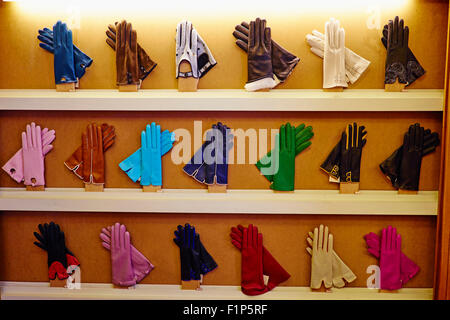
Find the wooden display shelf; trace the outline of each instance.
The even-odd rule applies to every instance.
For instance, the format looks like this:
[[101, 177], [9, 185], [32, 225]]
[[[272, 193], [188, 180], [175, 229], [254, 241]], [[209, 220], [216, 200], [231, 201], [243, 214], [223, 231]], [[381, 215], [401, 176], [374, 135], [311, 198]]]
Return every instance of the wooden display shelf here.
[[41, 110], [118, 111], [263, 111], [389, 111], [443, 111], [444, 95], [443, 90], [437, 89], [412, 89], [405, 92], [386, 92], [382, 89], [348, 89], [343, 92], [325, 92], [321, 89], [280, 89], [267, 92], [248, 92], [238, 89], [199, 90], [195, 92], [179, 92], [175, 90], [141, 90], [125, 94], [114, 90], [81, 90], [63, 93], [45, 89], [26, 89], [22, 90], [4, 89], [0, 91], [0, 110]]
[[356, 194], [339, 194], [339, 190], [298, 190], [286, 193], [279, 192], [275, 193], [271, 190], [227, 190], [227, 193], [209, 193], [204, 189], [164, 189], [160, 192], [143, 192], [139, 189], [125, 189], [107, 188], [102, 192], [86, 192], [80, 188], [46, 188], [46, 192], [26, 192], [24, 188], [0, 188], [0, 211], [61, 211], [84, 212], [136, 212], [159, 213], [198, 213], [221, 214], [312, 214], [335, 215], [412, 215], [437, 216], [438, 195], [437, 191], [422, 191], [415, 195], [405, 195], [399, 194], [395, 191], [379, 191], [363, 190]]
[[240, 286], [224, 286], [202, 285], [201, 290], [181, 290], [180, 285], [159, 285], [139, 284], [132, 290], [114, 289], [111, 284], [105, 284], [81, 283], [81, 289], [50, 288], [48, 282], [0, 282], [1, 300], [59, 299], [67, 299], [71, 300], [82, 299], [106, 299], [110, 300], [117, 299], [123, 300], [127, 299], [140, 300], [256, 300], [371, 300], [431, 300], [433, 295], [432, 288], [404, 288], [394, 294], [388, 293], [379, 293], [377, 289], [359, 288], [348, 287], [340, 289], [332, 288], [332, 292], [311, 292], [310, 287], [278, 287], [267, 293], [257, 296], [247, 296], [242, 293]]

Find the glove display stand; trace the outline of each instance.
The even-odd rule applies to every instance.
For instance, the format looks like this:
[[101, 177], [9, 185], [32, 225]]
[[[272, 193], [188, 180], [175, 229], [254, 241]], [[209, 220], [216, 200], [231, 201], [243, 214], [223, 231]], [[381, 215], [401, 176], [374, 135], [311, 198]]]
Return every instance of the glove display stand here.
[[54, 287], [63, 288], [66, 286], [67, 280], [68, 279], [59, 280], [61, 279], [56, 278], [53, 280], [49, 280], [50, 287]]
[[323, 88], [323, 91], [326, 92], [341, 92], [345, 91], [343, 89], [343, 87], [337, 87], [333, 88]]
[[339, 193], [344, 194], [354, 194], [359, 192], [359, 182], [341, 182], [339, 185]]
[[212, 185], [208, 185], [208, 192], [211, 193], [226, 193], [227, 191], [227, 187], [226, 185], [222, 185], [214, 184]]
[[59, 92], [71, 92], [75, 91], [76, 87], [76, 83], [66, 83], [62, 84], [56, 84], [56, 91]]
[[45, 191], [45, 186], [26, 186], [26, 191]]
[[181, 284], [181, 289], [184, 290], [197, 290], [199, 289], [201, 284], [201, 280], [197, 280], [183, 281], [182, 279]]
[[399, 189], [398, 192], [398, 194], [401, 194], [414, 195], [418, 194], [418, 191], [414, 190], [407, 190]]
[[130, 84], [128, 85], [119, 85], [118, 88], [119, 92], [138, 92], [139, 86], [140, 85]]
[[103, 192], [104, 190], [104, 186], [102, 185], [91, 184], [85, 183], [85, 192]]
[[406, 84], [399, 83], [397, 79], [396, 82], [392, 84], [385, 84], [385, 91], [388, 92], [400, 92], [405, 91], [405, 88]]
[[145, 192], [161, 192], [161, 186], [157, 186], [149, 185], [147, 186], [142, 186], [142, 191]]
[[[190, 77], [186, 78], [179, 77], [178, 80], [178, 91], [181, 92], [195, 92], [197, 91], [198, 83], [199, 79], [197, 78]], [[179, 69], [180, 67], [180, 72], [186, 73], [192, 71], [189, 63], [183, 60], [180, 64]]]

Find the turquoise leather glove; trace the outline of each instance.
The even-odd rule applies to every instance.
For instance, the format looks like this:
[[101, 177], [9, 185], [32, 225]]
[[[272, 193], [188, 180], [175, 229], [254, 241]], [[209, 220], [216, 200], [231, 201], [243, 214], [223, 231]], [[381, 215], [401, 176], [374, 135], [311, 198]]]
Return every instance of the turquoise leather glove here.
[[150, 125], [146, 125], [146, 130], [141, 132], [141, 179], [140, 184], [145, 186], [149, 185], [158, 186], [162, 186], [162, 177], [161, 154], [161, 134], [160, 125], [156, 125], [154, 122]]
[[[132, 154], [120, 163], [119, 162], [119, 167], [128, 175], [130, 179], [134, 182], [138, 181], [141, 177], [141, 147]], [[167, 153], [173, 147], [173, 143], [175, 140], [175, 133], [168, 130], [164, 130], [161, 134], [161, 157]]]

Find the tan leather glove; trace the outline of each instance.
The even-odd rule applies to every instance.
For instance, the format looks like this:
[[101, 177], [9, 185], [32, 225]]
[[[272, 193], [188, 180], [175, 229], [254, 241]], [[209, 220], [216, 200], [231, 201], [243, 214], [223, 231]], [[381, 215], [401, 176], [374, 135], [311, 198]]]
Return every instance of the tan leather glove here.
[[139, 77], [138, 61], [137, 42], [137, 35], [136, 31], [132, 29], [132, 25], [124, 20], [117, 25], [116, 42], [116, 61], [117, 81], [117, 85], [140, 84]]
[[[139, 79], [142, 81], [150, 74], [157, 65], [157, 63], [152, 60], [141, 46], [137, 43], [138, 64], [139, 74]], [[118, 22], [115, 22], [115, 25], [109, 24], [106, 33], [107, 37], [106, 41], [109, 46], [114, 50], [116, 50], [116, 29]]]
[[[67, 168], [72, 171], [79, 178], [84, 180], [83, 174], [84, 166], [82, 155], [82, 144], [76, 150], [64, 163]], [[116, 135], [115, 134], [115, 127], [104, 122], [101, 126], [102, 132], [103, 148], [103, 152], [105, 152], [114, 144]]]
[[83, 173], [83, 182], [90, 184], [104, 184], [105, 180], [104, 167], [104, 160], [102, 134], [101, 127], [94, 123], [88, 125], [86, 131], [82, 133], [82, 160], [84, 164]]

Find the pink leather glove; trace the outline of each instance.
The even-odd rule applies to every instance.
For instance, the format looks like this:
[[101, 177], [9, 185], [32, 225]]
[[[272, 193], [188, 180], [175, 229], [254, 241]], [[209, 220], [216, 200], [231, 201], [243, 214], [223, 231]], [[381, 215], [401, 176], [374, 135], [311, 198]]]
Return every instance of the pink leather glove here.
[[[21, 147], [5, 164], [2, 169], [9, 174], [12, 179], [19, 183], [24, 180], [23, 159], [23, 153]], [[44, 128], [41, 133], [42, 139], [42, 148], [44, 156], [54, 148], [51, 144], [55, 138], [55, 130], [48, 130], [48, 128]]]
[[[131, 244], [131, 261], [136, 282], [140, 282], [154, 267], [148, 259]], [[108, 250], [111, 250], [111, 235], [112, 227], [108, 225], [107, 229], [102, 227], [102, 232], [100, 233], [100, 237], [102, 240], [102, 246]]]
[[[402, 283], [402, 287], [404, 285], [417, 274], [420, 270], [419, 266], [410, 259], [401, 251], [400, 262], [400, 275]], [[374, 257], [379, 258], [380, 256], [380, 241], [381, 243], [380, 237], [376, 234], [372, 232], [365, 235], [364, 238], [368, 246], [368, 250]]]
[[402, 284], [400, 276], [401, 237], [392, 226], [387, 226], [389, 227], [382, 230], [381, 248], [380, 255], [380, 271], [381, 275], [380, 280], [380, 285], [381, 289], [388, 290], [395, 290], [400, 289]]
[[36, 126], [34, 122], [26, 126], [26, 133], [22, 131], [22, 151], [23, 155], [24, 177], [24, 184], [34, 186], [41, 186], [45, 185], [44, 168], [44, 158], [42, 146], [42, 139], [41, 130], [40, 126]]
[[131, 259], [131, 248], [130, 237], [129, 232], [126, 231], [126, 227], [117, 223], [112, 227], [111, 236], [111, 252], [112, 274], [112, 283], [121, 286], [132, 286], [136, 284], [135, 276], [133, 270]]

